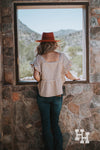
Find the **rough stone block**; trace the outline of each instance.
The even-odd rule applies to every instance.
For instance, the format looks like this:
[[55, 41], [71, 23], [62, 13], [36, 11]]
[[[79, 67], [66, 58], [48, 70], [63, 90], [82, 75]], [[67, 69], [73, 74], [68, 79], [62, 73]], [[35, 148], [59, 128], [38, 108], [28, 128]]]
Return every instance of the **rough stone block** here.
[[96, 67], [98, 67], [98, 71], [97, 69], [96, 72], [100, 72], [100, 68], [99, 70], [100, 66], [100, 51], [97, 55], [96, 53], [95, 56]]
[[93, 90], [94, 94], [99, 95], [100, 95], [100, 84], [94, 84], [93, 86]]
[[13, 56], [13, 47], [10, 47], [3, 49], [3, 52], [5, 56]]
[[24, 127], [20, 126], [17, 125], [15, 128], [16, 133], [15, 137], [16, 139], [16, 143], [17, 141], [20, 142], [26, 142], [27, 140], [26, 133]]
[[7, 144], [12, 143], [12, 135], [4, 135], [3, 138], [3, 144]]
[[6, 16], [2, 17], [2, 26], [4, 24], [5, 25], [9, 23], [11, 26], [12, 24], [12, 16], [10, 15], [11, 16]]
[[100, 25], [100, 16], [97, 16], [97, 20], [99, 25]]
[[[37, 110], [37, 112], [36, 110], [30, 118], [31, 122], [35, 122], [34, 123], [41, 120], [41, 118], [39, 110]], [[26, 119], [27, 121], [27, 118]]]
[[13, 101], [17, 101], [20, 100], [20, 94], [16, 92], [13, 92], [12, 95], [12, 99]]
[[25, 86], [23, 85], [19, 85], [21, 86], [13, 86], [13, 92], [21, 92], [25, 91]]
[[23, 94], [25, 98], [36, 98], [37, 94], [36, 91], [31, 90], [27, 90], [25, 93], [23, 90]]
[[72, 85], [71, 92], [72, 96], [73, 95], [82, 93], [83, 91], [84, 86], [82, 85], [74, 85], [73, 87]]
[[68, 109], [73, 113], [79, 115], [79, 106], [77, 105], [72, 102], [68, 104]]
[[3, 150], [12, 150], [12, 143], [6, 144], [4, 142], [3, 146]]
[[93, 73], [95, 74], [90, 74], [90, 80], [91, 84], [93, 82], [100, 82], [100, 73]]
[[[98, 131], [100, 132], [100, 114], [98, 113], [94, 113], [92, 117], [94, 122], [94, 128]], [[99, 140], [100, 140], [100, 139], [99, 138]]]
[[98, 107], [100, 107], [100, 95], [94, 95], [92, 99], [92, 102], [93, 108]]
[[90, 78], [91, 76], [91, 75], [95, 74], [95, 75], [98, 74], [97, 77], [99, 75], [100, 71], [100, 53], [99, 48], [94, 48], [93, 46], [90, 59], [90, 74], [91, 72]]
[[3, 99], [2, 102], [2, 114], [3, 116], [7, 116], [11, 114], [11, 100], [5, 99]]
[[15, 145], [14, 150], [27, 150], [28, 148], [28, 143], [26, 142], [22, 143], [24, 142], [16, 142]]
[[35, 122], [35, 127], [37, 128], [41, 128], [42, 127], [41, 120]]
[[65, 105], [63, 105], [62, 108], [59, 119], [59, 121], [62, 133], [69, 132], [70, 134], [70, 130], [72, 135], [74, 134], [74, 130], [78, 127], [79, 123], [80, 119], [79, 121], [79, 116], [75, 114], [70, 111], [69, 110], [67, 106]]
[[10, 37], [4, 37], [3, 40], [4, 48], [7, 47], [13, 47], [13, 37], [9, 36]]
[[63, 105], [67, 105], [70, 101], [71, 102], [74, 96], [73, 95], [70, 95], [66, 96], [63, 100]]
[[13, 84], [13, 72], [5, 71], [4, 76], [5, 82], [4, 80], [5, 84]]
[[[94, 141], [98, 141], [99, 138], [100, 140], [100, 133], [98, 131], [94, 130], [90, 133], [89, 137], [89, 141], [93, 141], [91, 140], [94, 139]], [[98, 147], [98, 146], [97, 145], [97, 147]], [[98, 149], [97, 148], [97, 150], [98, 150]]]
[[[2, 22], [1, 17], [0, 18], [0, 25]], [[0, 16], [1, 16], [1, 12], [0, 11]], [[0, 9], [1, 11], [1, 6]], [[1, 30], [0, 29], [0, 31], [1, 31]]]
[[12, 29], [12, 24], [10, 23], [3, 23], [2, 26], [2, 31], [3, 33], [10, 32]]
[[84, 149], [84, 145], [82, 144], [81, 144], [75, 143], [77, 144], [74, 144], [70, 145], [72, 144], [68, 145], [68, 147], [64, 150], [83, 150]]
[[[2, 125], [7, 126], [9, 126], [10, 125], [11, 127], [11, 113], [5, 116], [2, 115]], [[10, 134], [12, 134], [11, 132]], [[9, 132], [10, 132], [10, 131], [9, 130]], [[8, 134], [8, 133], [7, 132], [7, 134]], [[5, 135], [6, 135], [6, 134], [5, 133]]]
[[85, 130], [85, 132], [90, 132], [94, 131], [94, 126], [93, 122], [91, 118], [83, 118], [85, 119], [81, 120], [81, 128]]
[[84, 85], [78, 84], [71, 84], [73, 85], [69, 84], [65, 84], [65, 86], [66, 96], [70, 95], [74, 95], [82, 93], [84, 88]]
[[96, 17], [92, 16], [90, 19], [90, 26], [93, 27], [98, 26], [99, 25]]
[[[2, 31], [1, 25], [2, 26], [0, 22], [0, 34]], [[0, 37], [0, 39], [1, 39], [1, 38]]]
[[1, 8], [2, 14], [2, 16], [10, 16], [12, 13], [12, 7], [6, 7], [2, 9]]
[[81, 104], [80, 107], [80, 114], [81, 118], [84, 118], [91, 117], [91, 113], [89, 109], [89, 105], [87, 104]]
[[90, 40], [90, 46], [97, 49], [98, 48], [100, 48], [100, 41], [98, 40]]
[[84, 84], [84, 87], [83, 92], [88, 92], [91, 91], [89, 92], [93, 91], [93, 85], [91, 84]]
[[91, 0], [89, 1], [90, 3], [90, 7], [99, 7], [100, 5], [100, 1], [98, 0]]
[[92, 16], [90, 19], [90, 26], [93, 27], [100, 27], [100, 15], [96, 16]]
[[14, 66], [14, 58], [9, 56], [4, 56], [4, 65], [8, 67], [9, 68], [10, 66], [10, 68]]
[[90, 101], [93, 95], [93, 92], [91, 91], [87, 91], [85, 92], [84, 92], [76, 96], [74, 96], [73, 101], [74, 103], [78, 105], [84, 103], [86, 103]]
[[100, 15], [100, 8], [94, 8], [90, 9], [91, 16], [92, 15]]
[[10, 7], [11, 8], [13, 0], [3, 0], [1, 3], [3, 8], [6, 7]]
[[92, 59], [93, 59], [95, 55], [100, 55], [100, 48], [96, 48], [92, 47], [91, 50], [91, 51], [93, 55], [91, 58]]
[[96, 28], [91, 28], [90, 31], [90, 38], [93, 40], [100, 40], [100, 27], [94, 27]]
[[2, 97], [3, 99], [7, 99], [11, 100], [11, 88], [7, 86], [6, 85], [3, 89], [2, 93]]
[[95, 63], [95, 69], [94, 67], [95, 73], [100, 73], [100, 52], [94, 55]]
[[12, 130], [11, 127], [12, 129], [11, 125], [11, 124], [6, 125], [8, 124], [4, 124], [2, 125], [3, 131], [3, 135], [8, 135], [12, 134]]
[[21, 101], [16, 101], [14, 104], [14, 113], [15, 117], [14, 118], [14, 122], [17, 126], [18, 123], [19, 125], [24, 123], [25, 122], [24, 115], [25, 110], [24, 105], [25, 104]]
[[98, 141], [90, 141], [90, 143], [88, 144], [83, 145], [79, 143], [75, 143], [71, 145], [71, 143], [66, 150], [99, 150], [100, 148], [100, 142]]
[[65, 150], [68, 144], [70, 138], [70, 134], [67, 132], [63, 134], [63, 149]]

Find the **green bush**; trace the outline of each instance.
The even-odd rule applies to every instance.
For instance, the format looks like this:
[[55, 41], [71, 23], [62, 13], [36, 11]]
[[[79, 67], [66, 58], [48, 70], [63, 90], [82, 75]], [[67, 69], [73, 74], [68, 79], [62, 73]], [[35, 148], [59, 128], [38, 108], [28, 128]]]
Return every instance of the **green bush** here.
[[76, 73], [77, 72], [78, 77], [79, 76], [82, 75], [82, 48], [78, 46], [73, 46], [75, 47], [69, 47], [67, 51], [66, 51], [70, 57], [70, 59], [72, 63], [72, 71], [73, 69]]

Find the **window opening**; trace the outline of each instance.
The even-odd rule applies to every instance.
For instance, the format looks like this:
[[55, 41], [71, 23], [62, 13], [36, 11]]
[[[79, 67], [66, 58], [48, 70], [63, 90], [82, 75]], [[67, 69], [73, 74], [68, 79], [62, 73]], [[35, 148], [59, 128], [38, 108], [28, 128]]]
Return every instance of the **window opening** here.
[[[87, 36], [88, 30], [88, 20], [87, 16], [88, 10], [87, 12], [88, 5], [82, 5], [78, 3], [78, 5], [52, 5], [48, 4], [36, 5], [36, 3], [32, 5], [32, 3], [29, 5], [24, 4], [16, 3], [14, 8], [15, 12], [15, 22], [14, 20], [15, 26], [15, 39], [16, 47], [15, 45], [16, 51], [16, 61], [16, 70], [17, 68], [16, 76], [17, 82], [25, 82], [23, 83], [30, 82], [36, 82], [34, 79], [32, 70], [31, 65], [32, 62], [35, 57], [36, 53], [35, 51], [37, 46], [40, 43], [36, 43], [35, 40], [41, 39], [41, 36], [42, 32], [54, 32], [55, 38], [55, 39], [59, 39], [62, 41], [58, 44], [60, 45], [60, 49], [57, 49], [57, 51], [64, 52], [71, 61], [72, 62], [72, 66], [71, 73], [75, 76], [80, 78], [80, 81], [88, 81], [88, 40]], [[66, 81], [70, 81], [70, 80], [66, 78]]]

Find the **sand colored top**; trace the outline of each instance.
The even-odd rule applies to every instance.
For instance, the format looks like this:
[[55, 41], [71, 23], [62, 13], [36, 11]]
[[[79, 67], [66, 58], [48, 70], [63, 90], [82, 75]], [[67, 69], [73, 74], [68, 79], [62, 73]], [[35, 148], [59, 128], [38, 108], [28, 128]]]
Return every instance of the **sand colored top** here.
[[64, 53], [59, 53], [60, 55], [59, 54], [59, 59], [58, 61], [50, 62], [46, 61], [42, 56], [43, 55], [38, 55], [34, 61], [33, 63], [36, 70], [40, 72], [41, 79], [39, 83], [38, 81], [38, 88], [40, 96], [47, 97], [55, 96], [58, 95], [63, 94], [62, 86], [65, 81], [65, 73], [66, 75], [69, 70], [70, 70], [71, 64], [71, 63], [68, 59]]

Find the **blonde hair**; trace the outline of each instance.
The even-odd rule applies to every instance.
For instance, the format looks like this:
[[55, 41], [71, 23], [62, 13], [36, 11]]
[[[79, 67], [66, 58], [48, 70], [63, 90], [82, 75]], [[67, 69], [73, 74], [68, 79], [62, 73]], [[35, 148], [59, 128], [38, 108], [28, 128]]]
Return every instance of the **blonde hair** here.
[[57, 42], [41, 42], [37, 47], [36, 52], [37, 50], [37, 55], [42, 55], [55, 50], [58, 46], [59, 47]]

